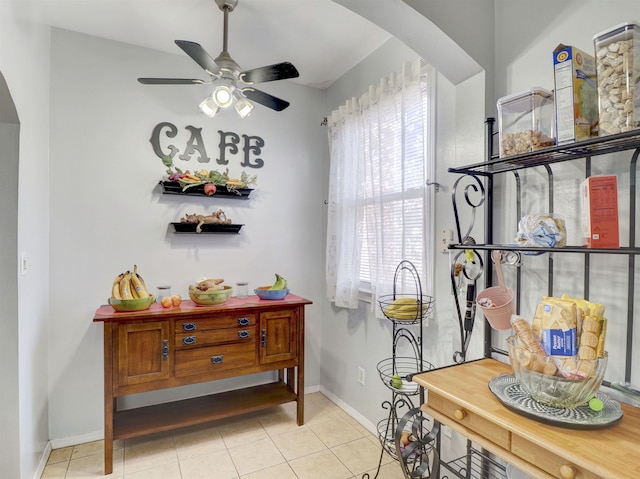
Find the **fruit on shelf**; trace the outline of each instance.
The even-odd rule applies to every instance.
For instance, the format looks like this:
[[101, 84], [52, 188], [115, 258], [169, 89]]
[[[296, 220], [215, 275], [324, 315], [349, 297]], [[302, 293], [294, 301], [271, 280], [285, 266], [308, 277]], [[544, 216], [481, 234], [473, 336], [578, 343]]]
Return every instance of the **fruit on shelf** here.
[[217, 278], [215, 279], [205, 279], [198, 282], [194, 287], [202, 291], [207, 291], [211, 289], [216, 290], [221, 290], [225, 288], [222, 284], [225, 280], [221, 278]]
[[176, 307], [180, 306], [182, 300], [181, 296], [176, 294], [171, 296], [171, 301], [173, 306]]
[[276, 273], [275, 276], [276, 276], [276, 280], [274, 284], [268, 289], [270, 290], [279, 290], [288, 289], [287, 279]]
[[401, 377], [400, 378], [399, 374], [394, 374], [392, 377], [390, 382], [392, 386], [393, 387], [397, 389], [401, 389], [403, 384]]
[[137, 271], [137, 265], [134, 265], [133, 272], [129, 270], [116, 276], [112, 285], [111, 297], [114, 299], [119, 300], [141, 299], [151, 296], [147, 289], [144, 281]]
[[112, 287], [111, 296], [108, 301], [111, 306], [117, 311], [122, 312], [141, 311], [149, 308], [156, 300], [154, 296], [148, 292], [143, 278], [138, 274], [137, 265], [134, 265], [133, 271], [129, 270], [116, 276], [113, 282]]
[[237, 179], [227, 179], [225, 185], [225, 186], [233, 188], [241, 188], [245, 187], [245, 185], [241, 180]]
[[172, 298], [169, 296], [163, 296], [161, 299], [161, 304], [163, 308], [169, 308], [173, 306]]
[[216, 191], [215, 186], [225, 186], [230, 190], [241, 188], [248, 188], [255, 185], [257, 181], [257, 175], [250, 176], [246, 172], [242, 172], [239, 179], [229, 178], [229, 172], [228, 167], [223, 173], [216, 170], [209, 170], [202, 169], [193, 173], [188, 170], [184, 172], [173, 164], [173, 160], [171, 156], [164, 156], [162, 159], [163, 165], [167, 167], [166, 172], [169, 180], [179, 182], [183, 192], [194, 186], [207, 185], [213, 186], [214, 188], [208, 187], [208, 191], [213, 191], [212, 193], [205, 191], [206, 195], [213, 195]]
[[232, 287], [223, 285], [224, 280], [221, 278], [216, 279], [205, 279], [189, 286], [189, 298], [195, 303], [199, 305], [214, 305], [221, 304], [227, 301], [231, 295], [232, 291]]
[[384, 310], [386, 316], [393, 319], [406, 320], [420, 319], [428, 307], [415, 297], [398, 297]]
[[204, 185], [204, 190], [205, 194], [209, 195], [213, 195], [215, 194], [217, 190], [216, 185], [215, 185], [211, 183], [208, 183]]

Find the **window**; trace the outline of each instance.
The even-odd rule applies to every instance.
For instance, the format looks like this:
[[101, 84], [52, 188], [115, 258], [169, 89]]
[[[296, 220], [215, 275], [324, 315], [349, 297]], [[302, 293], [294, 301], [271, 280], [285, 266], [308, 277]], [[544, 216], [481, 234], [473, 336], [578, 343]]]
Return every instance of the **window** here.
[[332, 115], [330, 125], [331, 160], [327, 238], [327, 284], [328, 296], [337, 306], [353, 308], [357, 307], [359, 290], [366, 289], [377, 295], [391, 292], [395, 268], [403, 260], [410, 260], [419, 272], [424, 286], [430, 287], [431, 246], [426, 239], [430, 237], [431, 199], [427, 184], [433, 169], [431, 130], [432, 102], [430, 69], [417, 62], [386, 78], [359, 98], [351, 100]]

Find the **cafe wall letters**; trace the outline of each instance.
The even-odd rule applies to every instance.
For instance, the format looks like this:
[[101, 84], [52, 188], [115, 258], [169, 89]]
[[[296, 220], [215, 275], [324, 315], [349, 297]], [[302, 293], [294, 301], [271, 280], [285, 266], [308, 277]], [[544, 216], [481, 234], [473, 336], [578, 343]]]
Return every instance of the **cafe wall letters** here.
[[[202, 133], [202, 129], [189, 125], [185, 127], [188, 136], [183, 151], [166, 139], [176, 138], [178, 134], [178, 128], [170, 122], [161, 122], [154, 127], [150, 140], [154, 153], [160, 158], [169, 157], [173, 159], [177, 155], [180, 160], [189, 161], [195, 156], [197, 163], [208, 163], [212, 160], [207, 153]], [[241, 155], [240, 167], [263, 168], [264, 160], [258, 157], [262, 152], [265, 142], [261, 137], [218, 130], [218, 156], [214, 161], [219, 165], [228, 165], [230, 160], [229, 156]]]

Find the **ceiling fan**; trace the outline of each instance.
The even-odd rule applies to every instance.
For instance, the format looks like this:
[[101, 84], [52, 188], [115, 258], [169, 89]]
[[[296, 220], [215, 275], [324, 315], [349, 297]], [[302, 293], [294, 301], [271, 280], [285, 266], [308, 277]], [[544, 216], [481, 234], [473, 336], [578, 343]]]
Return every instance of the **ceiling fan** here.
[[299, 77], [299, 73], [293, 64], [286, 62], [260, 67], [254, 69], [243, 71], [237, 63], [232, 59], [227, 50], [228, 40], [228, 15], [237, 6], [238, 0], [214, 0], [224, 15], [223, 46], [222, 52], [214, 60], [200, 44], [184, 40], [175, 40], [176, 45], [180, 48], [210, 75], [210, 80], [173, 78], [138, 78], [139, 83], [155, 85], [212, 84], [214, 88], [211, 94], [199, 106], [204, 113], [212, 117], [221, 109], [227, 108], [233, 104], [238, 114], [244, 118], [251, 112], [254, 106], [251, 102], [257, 103], [277, 111], [281, 111], [288, 107], [291, 103], [254, 88], [253, 84]]

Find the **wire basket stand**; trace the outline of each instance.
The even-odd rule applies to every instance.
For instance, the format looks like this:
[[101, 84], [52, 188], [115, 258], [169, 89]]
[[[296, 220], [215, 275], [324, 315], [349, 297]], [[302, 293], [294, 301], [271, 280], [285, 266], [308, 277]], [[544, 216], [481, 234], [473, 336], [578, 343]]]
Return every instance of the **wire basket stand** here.
[[[383, 456], [385, 452], [400, 463], [406, 479], [424, 479], [434, 477], [434, 468], [438, 468], [437, 452], [433, 446], [433, 420], [421, 414], [419, 407], [424, 401], [424, 390], [410, 380], [413, 374], [432, 369], [433, 365], [423, 359], [423, 322], [432, 315], [434, 308], [434, 298], [423, 294], [422, 286], [419, 275], [414, 265], [410, 261], [404, 260], [397, 265], [394, 276], [393, 293], [379, 297], [378, 303], [385, 318], [392, 322], [392, 356], [380, 361], [377, 366], [380, 379], [391, 392], [391, 399], [382, 403], [382, 408], [388, 411], [387, 417], [381, 420], [376, 427], [382, 448], [377, 470], [373, 479], [378, 478]], [[419, 404], [414, 404], [415, 396], [419, 396]], [[369, 474], [365, 473], [361, 479], [369, 479]]]

